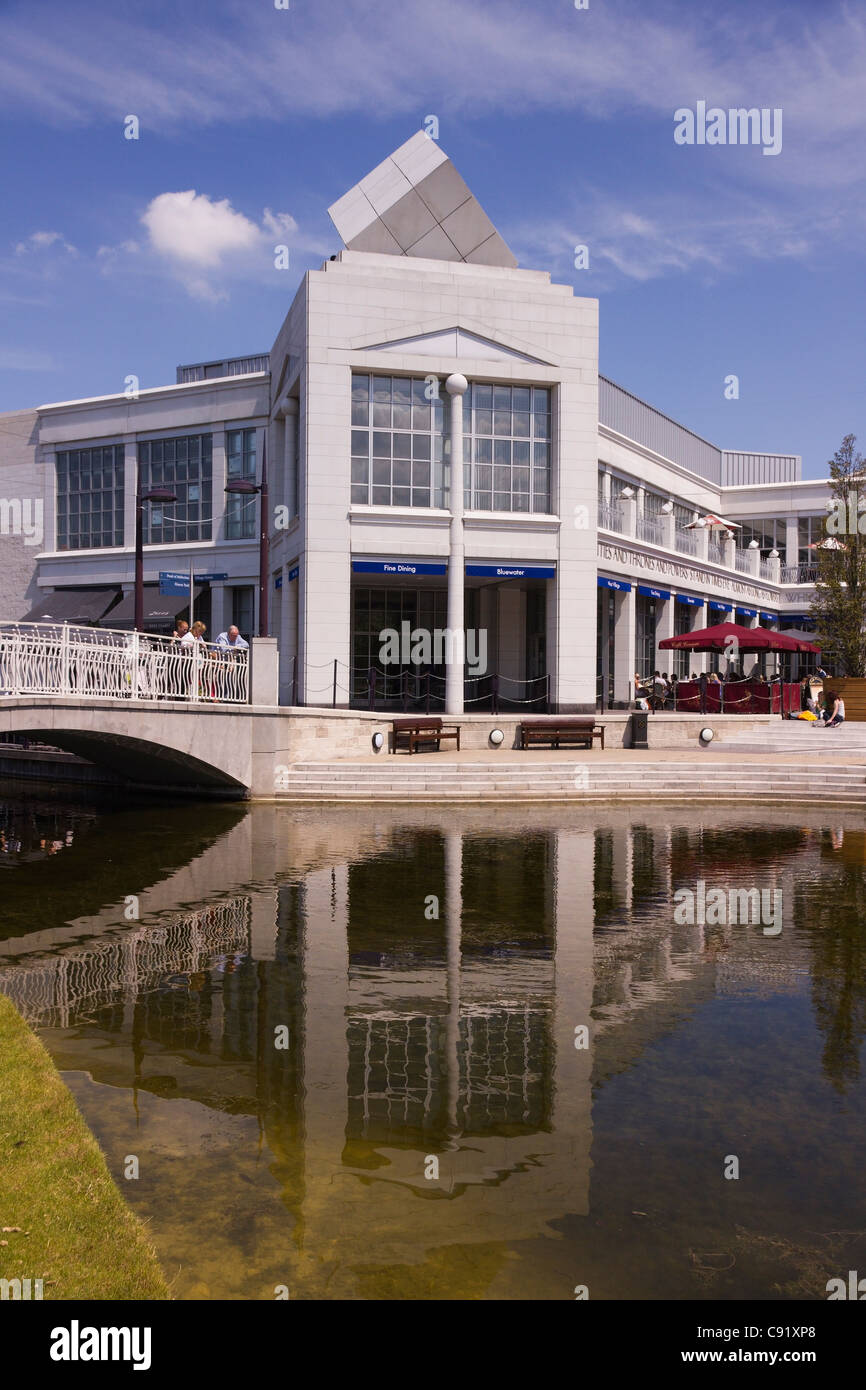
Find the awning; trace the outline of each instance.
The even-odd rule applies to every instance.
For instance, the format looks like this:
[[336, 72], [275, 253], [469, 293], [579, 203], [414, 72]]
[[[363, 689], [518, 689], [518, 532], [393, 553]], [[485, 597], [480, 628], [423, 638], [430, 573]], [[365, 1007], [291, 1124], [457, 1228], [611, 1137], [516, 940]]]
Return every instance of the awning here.
[[[189, 594], [165, 596], [160, 594], [158, 586], [146, 585], [143, 592], [143, 621], [153, 626], [167, 625], [174, 622], [178, 614], [189, 607]], [[133, 591], [124, 595], [119, 605], [111, 613], [107, 626], [121, 629], [133, 626], [135, 618], [135, 596]], [[203, 591], [200, 586], [194, 589], [194, 598], [197, 602]]]
[[632, 585], [626, 581], [613, 579], [599, 575], [597, 577], [597, 587], [627, 592], [631, 591]]
[[704, 600], [701, 598], [691, 595], [678, 593], [675, 600], [679, 603], [691, 606], [703, 606]]
[[117, 587], [98, 589], [59, 589], [43, 597], [20, 621], [28, 623], [41, 623], [62, 622], [88, 624], [98, 622], [117, 599], [120, 591]]
[[655, 599], [668, 600], [671, 598], [671, 592], [645, 585], [638, 585], [638, 593], [643, 596]]
[[719, 601], [710, 601], [708, 606], [711, 611], [718, 612], [734, 612], [734, 605], [732, 604]]

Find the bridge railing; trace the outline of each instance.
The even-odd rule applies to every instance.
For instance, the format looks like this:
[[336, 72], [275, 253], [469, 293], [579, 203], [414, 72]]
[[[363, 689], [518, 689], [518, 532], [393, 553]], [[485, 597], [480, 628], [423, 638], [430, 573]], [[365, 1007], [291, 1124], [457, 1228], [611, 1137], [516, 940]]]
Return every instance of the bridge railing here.
[[42, 695], [212, 702], [240, 704], [249, 702], [249, 650], [237, 651], [203, 643], [183, 644], [177, 639], [119, 630], [85, 628], [54, 624], [0, 623], [0, 696]]

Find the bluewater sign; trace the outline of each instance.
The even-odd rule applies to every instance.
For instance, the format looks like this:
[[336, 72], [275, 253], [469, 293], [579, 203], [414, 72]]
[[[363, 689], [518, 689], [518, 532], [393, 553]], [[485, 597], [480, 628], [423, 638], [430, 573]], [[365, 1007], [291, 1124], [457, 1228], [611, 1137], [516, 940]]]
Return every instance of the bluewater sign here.
[[548, 566], [466, 564], [466, 576], [477, 577], [488, 577], [504, 579], [541, 578], [546, 579], [555, 578], [555, 567]]

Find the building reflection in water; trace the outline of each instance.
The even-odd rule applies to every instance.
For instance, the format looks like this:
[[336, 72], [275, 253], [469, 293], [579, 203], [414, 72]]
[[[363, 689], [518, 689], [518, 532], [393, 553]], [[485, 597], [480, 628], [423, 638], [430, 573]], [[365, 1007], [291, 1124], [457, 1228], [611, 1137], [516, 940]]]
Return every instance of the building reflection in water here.
[[[786, 941], [784, 957], [759, 933], [672, 923], [672, 894], [683, 883], [730, 880], [734, 851], [743, 877], [743, 839], [733, 826], [658, 827], [611, 816], [608, 823], [545, 827], [490, 835], [479, 812], [439, 822], [431, 811], [412, 826], [377, 832], [357, 817], [290, 819], [285, 810], [255, 808], [193, 862], [141, 896], [141, 923], [123, 929], [120, 903], [89, 919], [40, 928], [39, 954], [28, 954], [26, 937], [0, 945], [0, 987], [33, 1022], [54, 1031], [50, 1043], [59, 1064], [115, 1086], [197, 1101], [214, 1111], [255, 1117], [292, 1226], [292, 1280], [308, 1296], [353, 1294], [355, 1265], [388, 1267], [417, 1261], [425, 1250], [470, 1242], [509, 1242], [550, 1233], [552, 1221], [589, 1211], [593, 1086], [627, 1065], [682, 1012], [741, 975], [778, 989], [808, 966], [808, 943]], [[821, 860], [821, 838], [794, 825], [751, 838], [755, 882], [782, 887], [793, 912], [804, 860]], [[575, 1047], [575, 1033], [589, 1028], [589, 1047]], [[202, 907], [176, 910], [197, 897]]]

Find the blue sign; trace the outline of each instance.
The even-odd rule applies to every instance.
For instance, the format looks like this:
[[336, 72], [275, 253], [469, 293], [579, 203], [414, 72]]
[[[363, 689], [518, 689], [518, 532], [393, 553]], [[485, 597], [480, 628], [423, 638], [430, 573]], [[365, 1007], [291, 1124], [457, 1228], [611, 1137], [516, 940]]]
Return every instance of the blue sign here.
[[750, 618], [758, 616], [758, 611], [750, 608], [738, 607], [736, 611], [738, 615], [742, 615]]
[[676, 601], [691, 606], [702, 606], [704, 601], [703, 599], [694, 596], [683, 594], [676, 594]]
[[291, 582], [299, 578], [299, 566], [295, 566], [289, 570], [288, 581]]
[[352, 570], [356, 573], [381, 574], [394, 576], [445, 575], [447, 571], [445, 563], [435, 563], [419, 562], [405, 559], [401, 560], [394, 559], [386, 561], [372, 561], [352, 560]]
[[760, 617], [762, 620], [770, 622], [777, 622], [777, 615], [764, 612], [761, 612]]
[[669, 600], [671, 596], [670, 592], [643, 585], [638, 585], [638, 593], [647, 597], [656, 599]]
[[709, 604], [709, 610], [716, 612], [733, 612], [733, 605], [717, 601], [711, 601]]
[[598, 587], [602, 587], [619, 591], [630, 592], [632, 587], [629, 582], [612, 579], [600, 575], [596, 577]]
[[513, 578], [555, 578], [555, 568], [550, 566], [486, 565], [482, 564], [466, 564], [466, 576], [490, 577], [506, 579]]
[[194, 580], [196, 583], [215, 582], [221, 582], [227, 580], [229, 576], [227, 573], [194, 573]]
[[277, 590], [281, 589], [283, 584], [283, 578], [281, 573], [278, 573], [274, 579], [274, 588]]
[[189, 574], [180, 572], [160, 572], [159, 579], [159, 591], [161, 596], [172, 596], [187, 595], [189, 591]]

